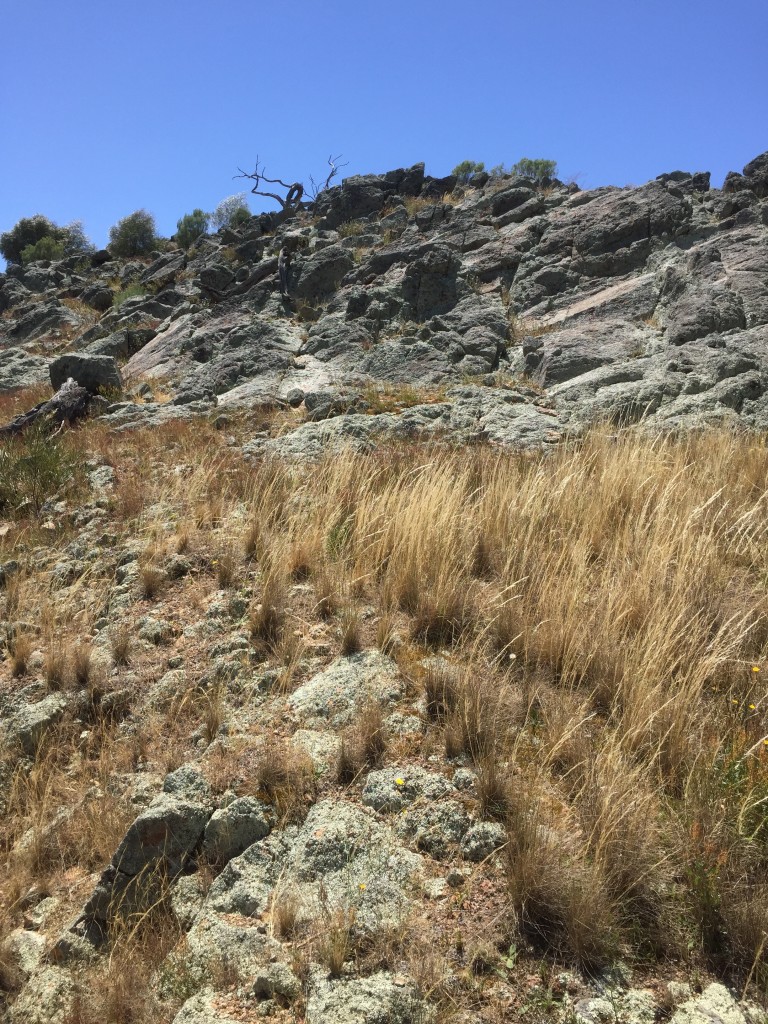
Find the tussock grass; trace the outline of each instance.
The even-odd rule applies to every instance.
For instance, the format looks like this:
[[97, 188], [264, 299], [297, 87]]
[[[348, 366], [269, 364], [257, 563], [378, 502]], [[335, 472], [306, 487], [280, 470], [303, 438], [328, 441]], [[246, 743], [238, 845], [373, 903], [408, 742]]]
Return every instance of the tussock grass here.
[[347, 729], [341, 740], [336, 768], [337, 781], [344, 784], [356, 780], [363, 771], [377, 767], [383, 763], [389, 744], [389, 736], [382, 711], [378, 704], [369, 703], [360, 712], [353, 725]]
[[266, 743], [260, 752], [254, 775], [249, 781], [248, 790], [275, 807], [278, 815], [282, 821], [301, 820], [315, 797], [315, 782], [312, 763], [305, 754], [288, 744], [275, 741]]
[[[599, 431], [544, 455], [433, 446], [380, 448], [373, 454], [338, 453], [307, 466], [273, 459], [247, 463], [202, 421], [107, 439], [98, 424], [82, 429], [83, 443], [121, 467], [110, 508], [111, 528], [153, 551], [168, 537], [193, 536], [195, 564], [210, 565], [217, 552], [237, 549], [237, 582], [250, 601], [249, 626], [257, 654], [285, 666], [275, 699], [293, 683], [304, 648], [337, 652], [342, 607], [360, 624], [363, 603], [379, 617], [358, 630], [358, 641], [395, 653], [411, 684], [408, 696], [423, 699], [424, 749], [476, 770], [475, 811], [502, 822], [508, 837], [499, 862], [510, 910], [501, 926], [535, 947], [593, 969], [621, 957], [684, 957], [765, 989], [768, 980], [765, 897], [768, 892], [768, 723], [764, 680], [768, 665], [767, 446], [756, 437], [718, 431], [667, 438]], [[281, 737], [265, 745], [247, 786], [274, 805], [282, 820], [298, 820], [316, 795], [312, 770]], [[51, 595], [28, 580], [1, 595], [7, 620], [41, 624], [41, 637], [61, 627], [76, 631], [90, 579], [67, 610], [42, 611]], [[387, 755], [364, 716], [344, 738], [345, 782]], [[144, 765], [150, 742], [137, 730], [120, 748], [104, 743], [115, 761]], [[113, 659], [119, 667], [129, 658], [130, 612], [122, 636], [110, 624]], [[10, 818], [29, 829], [34, 816], [17, 801]], [[190, 582], [187, 576], [156, 595], [160, 604]], [[27, 627], [8, 642], [8, 676], [14, 671], [15, 648]], [[218, 711], [212, 706], [207, 735], [216, 734]], [[144, 653], [138, 646], [131, 669], [141, 671]], [[10, 558], [10, 542], [0, 539], [0, 554]]]

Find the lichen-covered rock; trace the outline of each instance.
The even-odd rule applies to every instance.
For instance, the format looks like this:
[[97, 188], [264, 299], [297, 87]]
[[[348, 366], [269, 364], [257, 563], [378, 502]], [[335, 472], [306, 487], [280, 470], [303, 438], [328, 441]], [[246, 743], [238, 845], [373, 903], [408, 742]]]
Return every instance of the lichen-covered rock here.
[[271, 829], [272, 813], [268, 807], [253, 797], [242, 797], [215, 812], [206, 825], [203, 843], [203, 852], [213, 863], [224, 864], [240, 854], [249, 846], [268, 835]]
[[472, 825], [466, 832], [461, 842], [461, 853], [466, 860], [476, 863], [483, 861], [497, 850], [504, 846], [507, 840], [506, 832], [503, 826], [495, 822], [479, 822]]
[[464, 806], [454, 800], [446, 800], [435, 803], [429, 802], [408, 808], [397, 818], [396, 827], [397, 835], [436, 859], [442, 859], [448, 856], [457, 848], [470, 827], [470, 818]]
[[701, 994], [688, 1000], [678, 1007], [671, 1019], [671, 1024], [744, 1024], [748, 1019], [732, 995], [723, 985], [715, 983], [707, 986]]
[[404, 977], [382, 972], [363, 978], [349, 978], [329, 979], [323, 971], [316, 970], [312, 973], [307, 1007], [307, 1024], [396, 1024], [426, 1024], [432, 1019], [428, 1008], [418, 996], [414, 984]]
[[423, 870], [422, 858], [403, 847], [390, 827], [378, 822], [373, 815], [345, 801], [324, 800], [314, 806], [299, 829], [276, 832], [249, 847], [241, 856], [232, 859], [210, 887], [205, 907], [212, 912], [257, 917], [265, 911], [271, 900], [289, 892], [296, 902], [298, 918], [306, 922], [318, 922], [332, 909], [353, 909], [355, 914], [356, 927], [364, 932], [375, 932], [379, 927], [401, 923], [410, 906], [409, 892]]
[[326, 774], [336, 762], [340, 745], [340, 738], [337, 733], [330, 731], [322, 731], [303, 729], [298, 729], [291, 738], [291, 743], [311, 759], [315, 773], [319, 775]]
[[8, 1010], [10, 1024], [68, 1024], [75, 990], [75, 983], [72, 973], [64, 968], [53, 966], [46, 966], [33, 974], [18, 997]]
[[204, 805], [168, 795], [162, 795], [134, 820], [113, 856], [112, 865], [124, 875], [135, 876], [154, 863], [166, 863], [172, 871], [180, 868], [201, 840], [210, 812]]
[[200, 770], [192, 764], [184, 764], [166, 776], [163, 782], [163, 793], [176, 798], [203, 804], [208, 803], [212, 798], [210, 786]]
[[362, 803], [378, 811], [389, 812], [401, 811], [419, 799], [438, 800], [453, 791], [453, 785], [442, 775], [427, 771], [417, 766], [394, 767], [369, 772], [362, 793]]
[[222, 915], [211, 911], [208, 907], [204, 907], [186, 937], [186, 947], [183, 954], [185, 968], [190, 977], [203, 984], [210, 978], [223, 974], [245, 980], [257, 971], [282, 958], [283, 953], [279, 942], [268, 936], [266, 927], [258, 921], [230, 915]]
[[386, 706], [398, 700], [402, 694], [404, 685], [395, 664], [391, 659], [377, 651], [365, 651], [351, 656], [337, 659], [326, 669], [298, 688], [288, 699], [289, 708], [307, 724], [327, 723], [336, 728], [348, 724], [356, 711], [371, 701]]
[[15, 928], [0, 945], [0, 958], [11, 971], [17, 971], [23, 978], [28, 979], [38, 966], [46, 950], [47, 943], [44, 937], [33, 931], [20, 928]]
[[20, 709], [2, 726], [2, 739], [8, 747], [19, 745], [25, 754], [33, 755], [47, 731], [60, 720], [69, 703], [68, 698], [62, 694], [53, 693], [34, 704], [26, 705]]

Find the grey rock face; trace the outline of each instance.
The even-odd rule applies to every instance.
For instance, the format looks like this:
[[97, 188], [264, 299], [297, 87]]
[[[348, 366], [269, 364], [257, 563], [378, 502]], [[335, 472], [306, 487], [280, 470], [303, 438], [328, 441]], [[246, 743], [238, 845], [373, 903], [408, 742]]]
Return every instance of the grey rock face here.
[[345, 249], [340, 246], [330, 246], [319, 251], [300, 264], [294, 264], [293, 275], [294, 279], [293, 292], [298, 298], [315, 299], [328, 294], [336, 289], [344, 276], [353, 268], [354, 262], [352, 255]]
[[377, 651], [367, 651], [334, 661], [329, 667], [298, 688], [288, 699], [289, 708], [307, 724], [327, 722], [335, 728], [349, 723], [356, 711], [370, 701], [384, 706], [397, 700], [403, 692], [403, 684], [395, 664], [391, 659]]
[[257, 841], [268, 835], [271, 828], [271, 815], [268, 807], [253, 797], [242, 797], [214, 813], [207, 823], [203, 843], [204, 854], [214, 863], [226, 863]]
[[[192, 417], [214, 405], [304, 404], [310, 421], [274, 440], [257, 439], [249, 452], [307, 458], [343, 445], [366, 450], [385, 440], [433, 436], [522, 447], [544, 447], [597, 421], [676, 428], [729, 421], [762, 430], [768, 421], [768, 362], [763, 331], [768, 325], [768, 156], [762, 153], [715, 190], [704, 172], [673, 171], [638, 187], [605, 187], [583, 192], [553, 181], [545, 190], [524, 179], [479, 176], [444, 200], [455, 180], [426, 178], [422, 166], [348, 179], [322, 193], [307, 218], [264, 215], [242, 227], [200, 240], [192, 253], [160, 253], [150, 266], [99, 259], [14, 269], [0, 280], [0, 390], [41, 379], [45, 361], [30, 347], [67, 342], [79, 352], [128, 358], [124, 376], [136, 388], [148, 378], [161, 379], [172, 394], [171, 403], [117, 404], [106, 412], [109, 423], [123, 427]], [[371, 416], [360, 398], [370, 386], [443, 390], [422, 405]], [[111, 278], [145, 285], [149, 293], [109, 308]], [[278, 296], [277, 253], [285, 245], [294, 251], [290, 296]], [[104, 311], [96, 324], [84, 324], [69, 300], [77, 297]], [[728, 352], [729, 367], [718, 365], [717, 350]], [[519, 387], [522, 378], [536, 386], [535, 393]]]
[[68, 700], [64, 695], [55, 693], [44, 697], [39, 703], [24, 706], [3, 725], [2, 736], [4, 743], [9, 747], [19, 746], [26, 755], [33, 755], [48, 730], [59, 721], [68, 705]]
[[113, 300], [113, 293], [111, 289], [105, 285], [97, 283], [85, 288], [80, 296], [81, 300], [87, 305], [100, 312], [104, 312], [111, 308]]
[[122, 388], [122, 379], [116, 362], [112, 357], [104, 355], [88, 355], [76, 353], [66, 353], [53, 360], [49, 368], [51, 383], [56, 391], [68, 378], [73, 378], [78, 384], [94, 394], [106, 388], [118, 390]]
[[64, 305], [54, 299], [49, 301], [41, 301], [29, 307], [25, 306], [21, 307], [19, 316], [7, 331], [9, 339], [16, 343], [33, 341], [48, 334], [59, 332], [65, 329], [76, 329], [79, 324], [78, 318]]
[[20, 348], [6, 348], [0, 352], [0, 393], [33, 386], [48, 381], [48, 361], [43, 357], [29, 353]]
[[319, 970], [311, 976], [307, 1013], [307, 1024], [325, 1024], [332, 1021], [336, 1024], [421, 1024], [430, 1018], [425, 1006], [417, 995], [415, 987], [405, 979], [383, 972], [377, 973], [363, 979], [328, 979]]
[[177, 871], [196, 847], [202, 836], [210, 813], [204, 806], [170, 796], [164, 796], [159, 798], [134, 821], [113, 856], [112, 863], [115, 869], [126, 875], [135, 876], [153, 863], [164, 862]]

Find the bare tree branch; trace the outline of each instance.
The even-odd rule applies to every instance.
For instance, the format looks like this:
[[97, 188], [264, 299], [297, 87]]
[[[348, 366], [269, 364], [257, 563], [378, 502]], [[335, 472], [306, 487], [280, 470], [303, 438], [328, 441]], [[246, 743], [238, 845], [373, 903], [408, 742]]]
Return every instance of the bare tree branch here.
[[[255, 183], [250, 191], [254, 194], [274, 199], [284, 211], [293, 211], [299, 208], [305, 191], [303, 183], [299, 182], [289, 183], [277, 178], [271, 179], [266, 176], [265, 167], [260, 164], [260, 159], [258, 154], [254, 172], [249, 173], [238, 167], [239, 174], [234, 178], [247, 178]], [[338, 164], [341, 155], [328, 157], [328, 163], [330, 170], [324, 184], [318, 185], [310, 175], [311, 188], [309, 194], [312, 201], [316, 200], [320, 193], [329, 187], [330, 183], [337, 175], [341, 167], [347, 166], [347, 164]], [[287, 190], [287, 194], [283, 196], [274, 192], [267, 191], [260, 188], [261, 183], [276, 184]]]
[[340, 168], [348, 165], [348, 161], [341, 165], [336, 162], [341, 158], [341, 154], [335, 157], [329, 156], [327, 163], [331, 169], [324, 184], [318, 185], [312, 176], [310, 176], [311, 185], [310, 196], [314, 202], [320, 194], [328, 188], [333, 178], [337, 176]]
[[[301, 182], [287, 183], [280, 179], [270, 179], [264, 174], [265, 168], [260, 168], [259, 158], [257, 154], [256, 166], [253, 173], [248, 173], [239, 168], [240, 174], [233, 177], [240, 178], [247, 178], [255, 182], [251, 192], [255, 194], [274, 199], [278, 202], [283, 210], [292, 210], [297, 209], [303, 196], [304, 188]], [[288, 190], [286, 196], [281, 196], [276, 193], [260, 190], [259, 186], [262, 181], [271, 184], [277, 184]]]

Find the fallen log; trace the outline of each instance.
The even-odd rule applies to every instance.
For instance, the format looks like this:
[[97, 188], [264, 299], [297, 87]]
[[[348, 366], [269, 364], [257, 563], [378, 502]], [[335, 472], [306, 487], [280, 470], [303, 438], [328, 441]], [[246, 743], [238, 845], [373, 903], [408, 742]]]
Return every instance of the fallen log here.
[[70, 425], [87, 415], [94, 395], [85, 388], [77, 384], [73, 378], [69, 378], [52, 397], [17, 417], [9, 423], [0, 427], [0, 437], [18, 435], [31, 426], [40, 425], [47, 430], [61, 429], [65, 425]]

